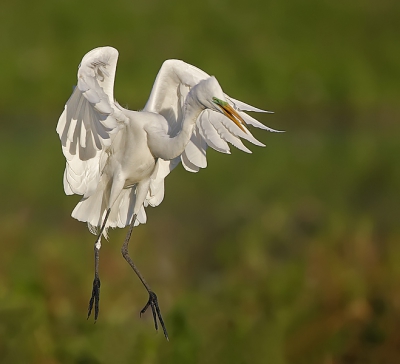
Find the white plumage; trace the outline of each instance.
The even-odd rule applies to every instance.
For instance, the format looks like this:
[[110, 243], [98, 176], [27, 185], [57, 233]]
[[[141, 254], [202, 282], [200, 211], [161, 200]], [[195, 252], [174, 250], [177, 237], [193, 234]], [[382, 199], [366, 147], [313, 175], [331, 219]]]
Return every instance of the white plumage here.
[[[105, 235], [108, 227], [124, 227], [130, 224], [134, 213], [138, 213], [137, 223], [146, 223], [145, 205], [158, 206], [164, 197], [164, 178], [181, 162], [186, 170], [196, 172], [207, 166], [206, 152], [208, 146], [220, 152], [231, 153], [227, 141], [242, 151], [251, 152], [241, 141], [240, 137], [260, 146], [264, 145], [254, 138], [241, 121], [241, 128], [225, 115], [222, 109], [212, 103], [212, 98], [218, 96], [236, 111], [247, 124], [275, 132], [243, 112], [246, 111], [265, 112], [223, 94], [216, 80], [201, 70], [182, 61], [176, 60], [166, 60], [158, 73], [148, 101], [141, 112], [126, 110], [114, 101], [113, 90], [118, 53], [113, 47], [95, 48], [84, 56], [78, 70], [78, 84], [67, 103], [58, 123], [57, 128], [66, 162], [64, 177], [64, 193], [84, 195], [71, 215], [76, 219], [87, 222], [93, 233], [101, 224], [108, 207], [112, 209], [106, 224]], [[185, 111], [192, 103], [198, 107], [198, 115], [187, 123], [192, 123], [191, 131], [179, 145], [168, 143], [182, 131]], [[144, 184], [148, 185], [142, 195], [138, 196], [138, 186]], [[200, 103], [192, 97], [198, 94], [209, 103]], [[197, 94], [191, 91], [197, 85], [202, 86]], [[212, 87], [216, 87], [216, 94], [210, 93]], [[209, 83], [199, 84], [208, 79]]]
[[57, 128], [66, 162], [64, 177], [64, 190], [67, 195], [76, 194], [83, 196], [71, 215], [81, 221], [87, 222], [91, 232], [96, 234], [101, 227], [95, 246], [96, 266], [92, 297], [89, 309], [90, 314], [94, 298], [96, 302], [95, 318], [97, 318], [100, 282], [98, 278], [98, 256], [101, 234], [106, 236], [108, 228], [131, 226], [122, 253], [143, 282], [151, 297], [143, 312], [150, 304], [154, 315], [156, 309], [166, 335], [155, 296], [129, 259], [127, 246], [133, 225], [146, 222], [145, 206], [158, 206], [164, 198], [164, 179], [180, 162], [187, 171], [196, 172], [207, 166], [206, 154], [208, 146], [222, 153], [230, 153], [229, 143], [245, 152], [252, 153], [242, 142], [241, 138], [259, 146], [263, 146], [247, 129], [246, 124], [274, 132], [243, 111], [266, 112], [225, 95], [216, 78], [191, 65], [179, 60], [168, 60], [164, 62], [157, 76], [149, 98], [143, 110], [139, 112], [124, 109], [114, 100], [113, 91], [118, 54], [117, 50], [111, 47], [101, 47], [91, 51], [84, 56], [78, 70], [78, 82], [59, 119]]

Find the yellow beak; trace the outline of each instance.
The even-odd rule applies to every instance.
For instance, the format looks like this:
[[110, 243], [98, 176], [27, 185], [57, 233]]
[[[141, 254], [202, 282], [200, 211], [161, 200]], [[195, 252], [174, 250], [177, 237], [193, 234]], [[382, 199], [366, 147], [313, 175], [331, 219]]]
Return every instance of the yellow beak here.
[[245, 123], [243, 119], [238, 113], [235, 109], [234, 109], [226, 102], [215, 97], [213, 97], [213, 101], [216, 105], [220, 106], [225, 116], [226, 116], [236, 124], [243, 132], [247, 133], [245, 126], [244, 128]]

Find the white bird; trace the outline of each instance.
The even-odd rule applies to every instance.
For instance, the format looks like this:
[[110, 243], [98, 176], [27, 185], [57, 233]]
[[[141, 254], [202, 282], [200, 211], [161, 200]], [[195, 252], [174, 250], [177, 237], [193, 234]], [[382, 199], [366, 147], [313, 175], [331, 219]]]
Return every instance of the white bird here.
[[208, 146], [222, 153], [231, 153], [227, 141], [242, 151], [252, 153], [241, 141], [240, 137], [258, 146], [265, 146], [254, 138], [247, 128], [246, 124], [270, 131], [277, 131], [266, 127], [243, 111], [266, 112], [229, 97], [222, 90], [216, 78], [191, 65], [179, 60], [168, 60], [164, 62], [157, 76], [149, 98], [143, 110], [139, 112], [124, 109], [114, 100], [113, 89], [118, 55], [118, 51], [111, 47], [99, 47], [87, 53], [78, 68], [78, 82], [59, 119], [57, 128], [66, 162], [63, 181], [65, 193], [84, 195], [71, 214], [73, 218], [88, 223], [89, 230], [97, 236], [94, 248], [95, 256], [95, 274], [88, 312], [89, 319], [94, 303], [95, 321], [99, 312], [100, 281], [98, 273], [99, 255], [102, 234], [107, 238], [107, 228], [130, 226], [121, 250], [124, 258], [131, 266], [149, 293], [149, 300], [141, 312], [142, 315], [151, 306], [156, 330], [158, 329], [157, 317], [168, 340], [168, 335], [159, 308], [157, 298], [136, 267], [128, 253], [128, 243], [134, 226], [146, 222], [145, 206], [158, 206], [164, 198], [164, 179], [180, 162], [187, 171], [196, 172], [207, 166], [206, 151]]

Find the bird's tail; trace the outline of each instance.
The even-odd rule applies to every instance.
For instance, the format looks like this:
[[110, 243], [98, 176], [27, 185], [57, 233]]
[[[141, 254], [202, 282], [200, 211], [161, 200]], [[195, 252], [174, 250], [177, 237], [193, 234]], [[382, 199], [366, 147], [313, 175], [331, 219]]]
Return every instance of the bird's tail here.
[[[90, 232], [96, 235], [98, 234], [98, 229], [102, 226], [108, 207], [108, 196], [106, 192], [108, 190], [105, 185], [104, 181], [101, 180], [95, 192], [90, 196], [82, 198], [75, 208], [72, 213], [72, 217], [83, 222], [87, 222]], [[108, 238], [108, 227], [114, 228], [116, 227], [123, 228], [131, 223], [133, 215], [133, 211], [136, 198], [136, 191], [135, 187], [123, 189], [113, 205], [104, 229], [103, 234], [106, 239]], [[142, 205], [135, 222], [135, 226], [146, 223], [146, 215], [143, 204]]]

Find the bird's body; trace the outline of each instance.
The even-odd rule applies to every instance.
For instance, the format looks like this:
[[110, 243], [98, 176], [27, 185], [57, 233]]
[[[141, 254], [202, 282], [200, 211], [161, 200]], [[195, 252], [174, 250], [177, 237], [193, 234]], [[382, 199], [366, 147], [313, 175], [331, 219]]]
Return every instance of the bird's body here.
[[242, 144], [240, 137], [262, 147], [246, 128], [245, 123], [274, 132], [242, 111], [263, 111], [231, 98], [224, 94], [217, 80], [199, 69], [182, 61], [174, 60], [165, 61], [157, 77], [145, 108], [140, 112], [124, 109], [114, 100], [113, 89], [118, 52], [112, 47], [95, 48], [84, 56], [78, 70], [78, 84], [66, 105], [57, 125], [57, 131], [61, 139], [63, 152], [67, 161], [64, 176], [64, 187], [66, 194], [78, 194], [83, 196], [71, 215], [75, 218], [88, 223], [90, 231], [98, 234], [95, 246], [96, 266], [92, 297], [89, 309], [90, 314], [94, 299], [96, 304], [95, 319], [98, 314], [98, 300], [100, 285], [98, 277], [98, 257], [101, 235], [106, 235], [108, 227], [124, 227], [130, 225], [130, 229], [122, 251], [125, 258], [139, 276], [151, 296], [148, 305], [157, 314], [167, 336], [155, 296], [129, 257], [127, 246], [133, 226], [146, 222], [145, 206], [160, 204], [164, 196], [164, 178], [181, 162], [186, 170], [196, 172], [207, 165], [206, 152], [208, 146], [223, 153], [229, 153], [228, 142], [246, 152], [251, 152]]

